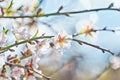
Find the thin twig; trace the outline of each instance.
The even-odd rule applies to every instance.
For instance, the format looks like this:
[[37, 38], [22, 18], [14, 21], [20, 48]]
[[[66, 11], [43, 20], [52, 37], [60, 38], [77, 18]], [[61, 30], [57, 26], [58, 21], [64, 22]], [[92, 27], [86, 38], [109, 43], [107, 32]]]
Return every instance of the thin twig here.
[[[102, 32], [100, 31], [109, 32], [115, 32], [120, 31], [120, 29], [107, 29], [106, 27], [102, 29], [94, 29], [90, 31], [93, 32]], [[82, 34], [76, 33], [78, 34], [74, 34], [73, 37], [75, 37], [80, 35]], [[83, 32], [83, 34], [84, 34], [84, 33]]]
[[44, 17], [53, 16], [64, 15], [71, 14], [84, 13], [98, 11], [104, 11], [108, 10], [115, 11], [120, 11], [118, 8], [97, 8], [99, 9], [95, 9], [87, 10], [78, 11], [64, 12], [57, 13], [55, 12], [56, 13], [51, 13], [39, 15], [31, 15], [27, 16], [29, 15], [21, 16], [0, 16], [0, 18], [29, 18], [40, 17]]
[[19, 42], [15, 43], [5, 47], [1, 48], [0, 49], [0, 53], [4, 52], [4, 51], [8, 50], [13, 47], [18, 45], [22, 44], [35, 40], [39, 39], [50, 38], [54, 36], [40, 36], [42, 37], [37, 37], [29, 39]]
[[96, 48], [100, 50], [104, 53], [107, 52], [113, 55], [116, 54], [111, 51], [107, 49], [103, 48], [100, 47], [100, 46], [89, 43], [84, 41], [75, 39], [70, 39], [77, 42], [80, 44], [82, 44], [82, 43], [90, 46]]
[[[50, 38], [55, 37], [53, 36], [41, 36], [43, 37], [38, 37], [26, 40], [16, 43], [18, 44], [15, 43], [0, 49], [0, 51], [5, 51], [8, 50], [13, 47], [17, 45], [23, 44], [31, 41], [39, 39]], [[116, 54], [107, 49], [101, 48], [100, 46], [94, 45], [90, 43], [80, 40], [74, 39], [69, 39], [77, 42], [80, 44], [82, 44], [82, 43], [90, 46], [101, 50], [103, 53], [106, 52], [108, 52], [112, 54], [112, 55]], [[1, 53], [3, 52], [0, 52]]]
[[33, 69], [30, 69], [24, 66], [19, 65], [6, 62], [6, 65], [12, 66], [16, 66], [24, 69], [30, 70], [40, 75], [46, 79], [46, 80], [50, 80], [50, 77], [47, 76], [43, 74], [37, 72]]

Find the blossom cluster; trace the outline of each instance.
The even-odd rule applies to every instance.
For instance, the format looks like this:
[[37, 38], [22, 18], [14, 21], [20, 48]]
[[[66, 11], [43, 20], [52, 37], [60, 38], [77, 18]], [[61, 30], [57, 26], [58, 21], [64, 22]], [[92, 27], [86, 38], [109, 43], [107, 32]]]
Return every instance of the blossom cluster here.
[[[30, 41], [26, 43], [25, 42], [25, 46], [24, 50], [21, 51], [21, 57], [17, 55], [8, 55], [7, 58], [1, 54], [0, 59], [2, 62], [0, 64], [0, 79], [7, 79], [11, 80], [12, 79], [19, 80], [23, 79], [24, 80], [37, 80], [35, 79], [44, 77], [42, 75], [42, 71], [40, 69], [39, 65], [40, 59], [40, 55], [44, 54], [45, 52], [46, 51], [50, 49], [58, 51], [60, 51], [60, 55], [62, 52], [62, 50], [70, 48], [71, 44], [72, 35], [67, 34], [65, 31], [62, 31], [56, 35], [55, 36], [50, 38], [51, 39], [42, 39], [38, 40], [40, 39], [34, 41]], [[19, 30], [14, 27], [13, 27], [11, 31], [15, 37], [16, 41], [17, 39], [16, 45], [17, 43], [18, 42], [24, 40], [28, 40], [33, 38], [37, 36], [31, 36], [25, 28], [21, 27], [19, 27]], [[2, 32], [1, 35], [2, 35], [2, 39], [0, 40], [1, 44], [0, 46], [1, 48], [6, 47], [2, 45], [7, 41], [7, 37], [3, 37], [8, 34], [6, 32], [6, 34]], [[8, 49], [12, 52], [16, 51], [13, 49], [12, 49]], [[44, 38], [44, 35], [40, 36], [42, 37], [43, 36]]]
[[[0, 15], [3, 16], [9, 16], [18, 15], [16, 16], [21, 15], [26, 15], [39, 14], [44, 14], [42, 13], [36, 12], [39, 1], [37, 0], [32, 0], [32, 2], [31, 3], [26, 5], [26, 3], [29, 3], [26, 1], [23, 2], [25, 3], [20, 3], [20, 1], [18, 0], [18, 2], [13, 0], [11, 0], [11, 2], [8, 0], [5, 0], [1, 1], [0, 5], [1, 3], [0, 11], [1, 11]], [[17, 5], [18, 3], [19, 1], [19, 5]]]

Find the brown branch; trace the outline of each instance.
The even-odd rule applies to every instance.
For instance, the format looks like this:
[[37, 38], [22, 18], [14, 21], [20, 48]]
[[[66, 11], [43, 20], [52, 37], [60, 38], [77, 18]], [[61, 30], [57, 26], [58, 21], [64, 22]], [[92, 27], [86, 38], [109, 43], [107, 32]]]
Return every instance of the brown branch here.
[[108, 8], [101, 8], [88, 10], [77, 11], [65, 12], [60, 12], [58, 13], [54, 12], [56, 13], [51, 13], [39, 15], [33, 15], [27, 16], [29, 15], [19, 16], [0, 16], [0, 18], [28, 18], [41, 17], [45, 17], [52, 16], [65, 15], [66, 16], [67, 15], [80, 13], [84, 13], [98, 11], [105, 11], [109, 10], [114, 11], [120, 11], [120, 9], [116, 8], [110, 8], [106, 7]]
[[6, 62], [6, 65], [12, 66], [16, 66], [24, 69], [30, 70], [40, 75], [46, 79], [46, 80], [50, 80], [50, 77], [47, 76], [43, 74], [37, 72], [33, 69], [30, 69], [24, 66], [19, 65]]
[[77, 42], [81, 45], [81, 44], [85, 44], [95, 48], [100, 50], [104, 53], [107, 52], [113, 55], [116, 54], [111, 51], [107, 49], [103, 48], [100, 47], [100, 46], [89, 43], [84, 41], [75, 39], [70, 39]]

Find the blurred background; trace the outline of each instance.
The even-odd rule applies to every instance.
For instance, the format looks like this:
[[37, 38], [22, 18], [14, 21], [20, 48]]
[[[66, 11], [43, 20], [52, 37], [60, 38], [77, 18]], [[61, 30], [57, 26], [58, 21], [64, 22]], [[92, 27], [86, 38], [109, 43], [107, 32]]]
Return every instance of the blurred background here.
[[[82, 46], [75, 42], [72, 42], [71, 48], [68, 49], [63, 51], [63, 54], [60, 54], [59, 51], [52, 51], [44, 52], [48, 54], [43, 54], [39, 63], [41, 71], [48, 76], [52, 77], [52, 79], [50, 80], [120, 80], [120, 70], [114, 70], [110, 68], [109, 60], [111, 56], [111, 54], [107, 53], [107, 52], [103, 54], [101, 51], [86, 45], [82, 45]], [[89, 23], [95, 26], [96, 28], [101, 29], [105, 27], [112, 29], [120, 28], [120, 12], [116, 11], [100, 11], [96, 12], [93, 12], [83, 13], [71, 15], [68, 17], [63, 15], [59, 16], [41, 17], [36, 20], [36, 22], [31, 29], [30, 33], [33, 34], [32, 32], [36, 32], [36, 28], [33, 27], [37, 25], [37, 29], [39, 29], [39, 35], [46, 33], [46, 35], [54, 35], [63, 30], [70, 34], [74, 34], [78, 32], [83, 27], [88, 23]], [[120, 8], [120, 0], [38, 0], [39, 4], [36, 8], [42, 8], [42, 12], [45, 13], [52, 13], [57, 12], [57, 10], [61, 7], [59, 6], [63, 6], [63, 8], [60, 12], [87, 10], [99, 8], [104, 8], [108, 7], [111, 3], [114, 3], [114, 8]], [[120, 34], [109, 32], [99, 32], [99, 33], [92, 37], [85, 37], [85, 35], [78, 36], [75, 38], [82, 40], [98, 45], [104, 48], [109, 49], [115, 53], [117, 54], [120, 50]], [[13, 20], [5, 19], [0, 19], [0, 30], [4, 29], [2, 28], [4, 27], [8, 29], [11, 29], [12, 25], [14, 26], [16, 25], [14, 21]], [[14, 5], [13, 3], [14, 8], [12, 9], [15, 9], [22, 5], [25, 6], [29, 5], [34, 1], [38, 1], [36, 0], [14, 0]], [[13, 40], [11, 37], [14, 35], [9, 34], [9, 42], [5, 44], [12, 44]], [[12, 54], [18, 54], [20, 49], [24, 49], [20, 47]], [[26, 19], [25, 18], [24, 23], [28, 23], [32, 20]], [[0, 3], [0, 6], [7, 6], [7, 4], [5, 3]], [[10, 53], [10, 52], [6, 52], [6, 56], [12, 53]], [[20, 19], [16, 19], [16, 20], [21, 21]], [[7, 1], [10, 2], [10, 0]]]

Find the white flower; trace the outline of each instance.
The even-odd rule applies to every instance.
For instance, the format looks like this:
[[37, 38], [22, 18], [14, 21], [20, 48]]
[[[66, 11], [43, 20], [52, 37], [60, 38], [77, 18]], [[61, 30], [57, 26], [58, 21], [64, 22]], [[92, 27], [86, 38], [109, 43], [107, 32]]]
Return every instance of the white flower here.
[[71, 41], [67, 39], [72, 39], [72, 35], [68, 35], [65, 31], [61, 31], [63, 32], [58, 33], [58, 35], [53, 38], [54, 40], [54, 45], [56, 49], [63, 48], [69, 48], [71, 45]]
[[13, 26], [12, 31], [15, 36], [17, 40], [24, 39], [29, 39], [31, 36], [26, 28], [22, 27], [14, 27]]
[[24, 69], [16, 67], [15, 66], [12, 70], [12, 76], [16, 78], [16, 79], [20, 78], [21, 75], [24, 75]]
[[0, 56], [0, 68], [2, 68], [5, 63], [5, 56]]
[[[89, 20], [86, 20], [86, 19], [85, 20], [81, 20], [76, 23], [76, 31], [78, 35], [81, 35], [80, 37], [84, 39], [90, 38], [90, 40], [96, 42], [98, 37], [97, 36], [99, 32], [98, 31], [97, 32], [94, 32], [94, 30], [97, 30], [95, 23]], [[86, 35], [84, 36], [84, 35]], [[87, 36], [85, 37], [85, 36]]]
[[39, 1], [37, 0], [32, 0], [31, 2], [29, 1], [24, 1], [24, 5], [22, 9], [25, 15], [30, 15], [34, 14], [37, 7], [39, 3]]
[[30, 58], [31, 60], [31, 57], [30, 57], [28, 58], [22, 59], [20, 62], [21, 65], [24, 66], [27, 64], [28, 64]]
[[110, 63], [112, 68], [116, 70], [116, 69], [120, 68], [120, 57], [118, 56], [112, 56], [110, 59]]
[[94, 31], [95, 26], [96, 25], [92, 22], [88, 20], [81, 20], [77, 22], [76, 26], [76, 30], [78, 34], [85, 34], [87, 37], [87, 35], [92, 36], [94, 35], [92, 31], [93, 29]]

